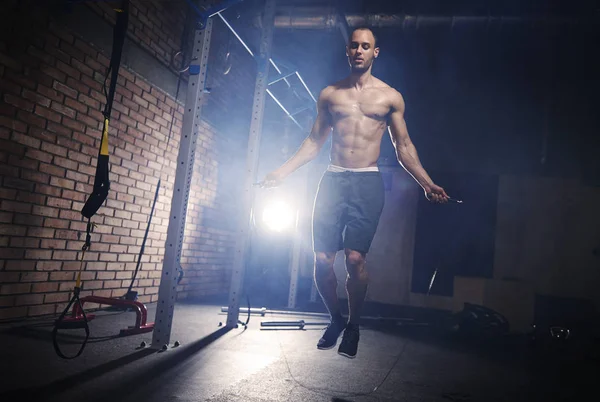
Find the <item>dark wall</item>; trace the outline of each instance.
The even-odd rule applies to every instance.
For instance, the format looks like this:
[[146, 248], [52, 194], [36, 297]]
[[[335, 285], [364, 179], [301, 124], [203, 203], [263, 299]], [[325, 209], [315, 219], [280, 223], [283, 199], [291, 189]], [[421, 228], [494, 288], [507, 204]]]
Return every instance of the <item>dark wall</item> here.
[[[402, 92], [407, 105], [406, 116], [409, 130], [427, 168], [432, 171], [483, 172], [494, 174], [524, 174], [578, 177], [598, 182], [600, 171], [596, 156], [600, 143], [596, 134], [600, 124], [593, 107], [598, 104], [594, 94], [600, 87], [597, 72], [600, 65], [595, 49], [599, 33], [565, 28], [548, 31], [541, 29], [528, 29], [517, 27], [505, 27], [499, 31], [481, 29], [465, 30], [426, 30], [383, 34], [381, 55], [373, 72]], [[383, 145], [383, 156], [394, 159], [390, 141]]]

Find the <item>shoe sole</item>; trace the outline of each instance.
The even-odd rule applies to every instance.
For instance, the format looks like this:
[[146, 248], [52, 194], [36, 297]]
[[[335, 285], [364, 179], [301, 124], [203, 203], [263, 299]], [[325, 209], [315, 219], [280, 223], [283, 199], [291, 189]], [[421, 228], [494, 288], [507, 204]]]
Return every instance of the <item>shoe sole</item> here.
[[317, 349], [322, 350], [328, 350], [332, 349], [337, 345], [335, 344], [329, 347], [321, 347], [317, 346]]
[[338, 354], [347, 358], [353, 359], [357, 356], [355, 355], [350, 355], [343, 352], [339, 352], [338, 350]]

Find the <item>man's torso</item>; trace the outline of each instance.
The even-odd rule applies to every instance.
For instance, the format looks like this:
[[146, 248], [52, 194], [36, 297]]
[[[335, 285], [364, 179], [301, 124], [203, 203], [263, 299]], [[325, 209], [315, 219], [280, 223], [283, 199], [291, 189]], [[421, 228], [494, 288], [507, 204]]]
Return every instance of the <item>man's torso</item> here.
[[381, 81], [373, 77], [374, 83], [360, 90], [344, 85], [344, 81], [333, 85], [329, 89], [327, 100], [330, 121], [333, 128], [331, 156], [331, 164], [351, 168], [359, 168], [375, 166], [379, 157], [381, 141], [387, 127], [389, 115], [392, 109], [391, 104], [391, 98], [393, 89]]

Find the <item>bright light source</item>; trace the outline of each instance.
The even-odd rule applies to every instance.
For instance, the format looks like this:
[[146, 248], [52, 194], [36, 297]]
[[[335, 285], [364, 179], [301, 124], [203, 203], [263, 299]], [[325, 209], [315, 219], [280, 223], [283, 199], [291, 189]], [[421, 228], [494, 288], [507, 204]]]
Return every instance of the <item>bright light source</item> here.
[[294, 225], [295, 219], [295, 211], [287, 204], [281, 200], [274, 200], [266, 205], [263, 212], [263, 222], [271, 231], [280, 232], [290, 229]]

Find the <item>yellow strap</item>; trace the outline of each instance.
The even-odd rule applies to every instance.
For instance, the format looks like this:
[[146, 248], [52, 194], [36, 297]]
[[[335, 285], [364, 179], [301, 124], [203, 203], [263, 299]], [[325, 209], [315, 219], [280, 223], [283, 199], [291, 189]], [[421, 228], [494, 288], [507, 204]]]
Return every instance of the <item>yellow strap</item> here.
[[108, 141], [108, 134], [109, 120], [110, 119], [106, 118], [104, 123], [104, 127], [101, 144], [100, 154], [105, 156], [109, 156]]
[[83, 267], [85, 255], [85, 251], [87, 250], [83, 250], [81, 259], [80, 268], [77, 275], [76, 283], [76, 287], [80, 288], [81, 280], [81, 275]]

